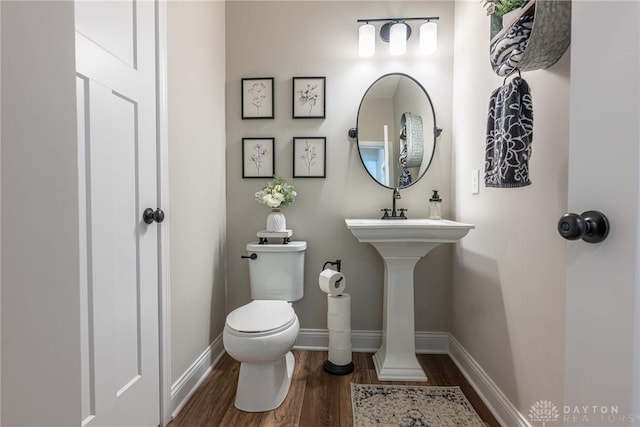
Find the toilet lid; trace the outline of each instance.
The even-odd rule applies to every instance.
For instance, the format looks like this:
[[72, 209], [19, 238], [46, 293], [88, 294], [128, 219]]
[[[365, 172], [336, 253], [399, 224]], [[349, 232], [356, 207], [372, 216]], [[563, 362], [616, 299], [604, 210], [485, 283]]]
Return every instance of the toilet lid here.
[[270, 331], [281, 327], [289, 323], [294, 318], [295, 313], [290, 303], [286, 301], [272, 300], [255, 300], [232, 311], [227, 317], [226, 322], [228, 326], [237, 331], [253, 333]]

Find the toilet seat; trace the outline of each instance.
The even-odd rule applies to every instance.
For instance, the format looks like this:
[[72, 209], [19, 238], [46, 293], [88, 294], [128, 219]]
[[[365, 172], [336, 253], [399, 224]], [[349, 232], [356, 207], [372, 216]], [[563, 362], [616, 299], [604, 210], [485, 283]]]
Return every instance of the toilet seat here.
[[255, 300], [232, 311], [226, 318], [226, 324], [228, 331], [237, 336], [249, 336], [253, 337], [274, 334], [290, 327], [296, 320], [296, 315], [291, 305], [288, 301], [273, 300]]

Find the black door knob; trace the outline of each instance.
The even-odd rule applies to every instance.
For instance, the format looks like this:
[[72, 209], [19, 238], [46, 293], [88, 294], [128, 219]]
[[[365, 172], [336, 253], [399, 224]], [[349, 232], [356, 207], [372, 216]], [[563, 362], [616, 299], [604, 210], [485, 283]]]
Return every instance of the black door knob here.
[[144, 210], [143, 215], [143, 220], [146, 224], [150, 224], [154, 222], [161, 223], [164, 221], [164, 217], [165, 217], [164, 213], [161, 209], [157, 208], [155, 211], [151, 208], [148, 208]]
[[573, 213], [569, 213], [562, 216], [559, 221], [557, 227], [559, 234], [564, 238], [568, 240], [576, 240], [581, 239], [590, 243], [597, 243], [601, 242], [607, 237], [609, 230], [609, 223], [607, 217], [603, 214], [597, 211], [586, 211], [580, 215]]

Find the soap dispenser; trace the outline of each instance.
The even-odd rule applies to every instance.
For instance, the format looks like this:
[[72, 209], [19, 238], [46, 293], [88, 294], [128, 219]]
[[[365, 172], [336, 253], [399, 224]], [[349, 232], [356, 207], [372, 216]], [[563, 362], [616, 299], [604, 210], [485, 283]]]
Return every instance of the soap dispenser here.
[[442, 219], [442, 200], [439, 195], [437, 190], [433, 190], [433, 196], [429, 199], [430, 209], [430, 215], [429, 219], [438, 220]]

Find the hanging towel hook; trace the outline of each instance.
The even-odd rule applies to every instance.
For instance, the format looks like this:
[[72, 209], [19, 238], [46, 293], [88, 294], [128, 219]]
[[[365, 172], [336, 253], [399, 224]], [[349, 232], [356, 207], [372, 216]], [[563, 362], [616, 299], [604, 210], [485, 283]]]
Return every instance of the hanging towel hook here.
[[521, 73], [519, 68], [514, 68], [513, 70], [506, 74], [503, 81], [503, 85], [507, 83], [506, 82], [507, 78], [511, 76], [512, 75], [517, 72], [518, 73], [518, 77], [521, 78]]

